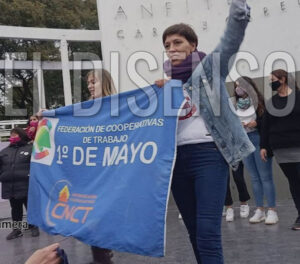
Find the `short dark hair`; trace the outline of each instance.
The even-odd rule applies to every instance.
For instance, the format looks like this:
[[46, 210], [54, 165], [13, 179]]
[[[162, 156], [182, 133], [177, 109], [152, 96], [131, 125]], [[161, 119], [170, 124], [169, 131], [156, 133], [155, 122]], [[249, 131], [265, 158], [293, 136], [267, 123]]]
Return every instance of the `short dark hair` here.
[[23, 128], [17, 127], [13, 128], [10, 132], [11, 135], [13, 133], [18, 134], [22, 141], [27, 142], [30, 140], [27, 135]]
[[195, 32], [192, 28], [192, 27], [186, 24], [182, 23], [178, 24], [175, 24], [171, 26], [166, 29], [165, 30], [162, 37], [163, 43], [165, 43], [166, 38], [171, 35], [177, 34], [185, 38], [190, 43], [192, 43], [196, 45], [197, 48], [198, 44], [198, 38]]

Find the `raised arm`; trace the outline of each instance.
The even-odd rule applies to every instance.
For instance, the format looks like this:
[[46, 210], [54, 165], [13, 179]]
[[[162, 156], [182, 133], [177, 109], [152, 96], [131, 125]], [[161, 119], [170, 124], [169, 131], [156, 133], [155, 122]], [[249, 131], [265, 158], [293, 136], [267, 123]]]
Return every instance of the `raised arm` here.
[[220, 61], [220, 73], [222, 78], [226, 78], [233, 64], [236, 53], [237, 53], [244, 38], [246, 28], [248, 23], [250, 19], [250, 7], [247, 5], [246, 0], [233, 0], [231, 5], [230, 10], [229, 16], [225, 32], [220, 42], [212, 53], [219, 55]]

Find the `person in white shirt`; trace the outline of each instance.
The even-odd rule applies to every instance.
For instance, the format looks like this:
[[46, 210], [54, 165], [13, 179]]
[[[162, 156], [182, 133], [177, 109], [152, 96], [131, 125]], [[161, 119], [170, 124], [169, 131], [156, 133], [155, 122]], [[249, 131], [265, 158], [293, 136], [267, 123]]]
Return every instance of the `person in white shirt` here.
[[[278, 221], [278, 216], [276, 210], [276, 198], [275, 187], [273, 182], [272, 163], [272, 156], [268, 157], [266, 161], [263, 161], [260, 156], [260, 130], [262, 118], [265, 111], [265, 107], [263, 97], [259, 91], [254, 81], [250, 77], [243, 76], [235, 81], [234, 86], [235, 87], [236, 111], [251, 141], [256, 148], [256, 150], [243, 160], [243, 162], [251, 177], [252, 184], [256, 207], [255, 213], [249, 220], [250, 223], [259, 223], [264, 221], [267, 225], [276, 224]], [[266, 217], [264, 206], [264, 197], [266, 198], [268, 210]]]

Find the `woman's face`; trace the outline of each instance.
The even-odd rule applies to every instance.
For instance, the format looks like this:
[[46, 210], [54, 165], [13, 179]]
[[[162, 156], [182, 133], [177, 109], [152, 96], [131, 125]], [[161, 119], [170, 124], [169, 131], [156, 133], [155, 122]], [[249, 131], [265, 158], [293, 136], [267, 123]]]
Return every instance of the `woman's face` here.
[[270, 82], [274, 82], [279, 80], [276, 76], [271, 74], [269, 77]]
[[102, 84], [100, 80], [95, 75], [91, 74], [88, 77], [87, 81], [88, 89], [90, 93], [90, 94], [93, 98], [97, 98], [102, 97]]
[[187, 56], [191, 54], [196, 49], [196, 45], [194, 43], [190, 43], [185, 37], [181, 36], [178, 34], [173, 34], [175, 35], [171, 35], [167, 36], [164, 45], [167, 55], [170, 60], [172, 65], [176, 65], [180, 64], [183, 60], [185, 60]]
[[248, 94], [243, 90], [245, 89], [242, 89], [239, 82], [237, 81], [236, 80], [235, 85], [236, 89], [235, 87], [235, 93], [238, 98], [244, 98], [248, 97]]
[[282, 86], [285, 82], [283, 78], [283, 80], [278, 78], [274, 75], [271, 74], [269, 77], [270, 82], [272, 82], [279, 81]]
[[38, 122], [38, 118], [35, 116], [31, 116], [30, 118], [30, 122]]
[[19, 136], [17, 133], [13, 132], [10, 134], [11, 139], [12, 138], [20, 137]]

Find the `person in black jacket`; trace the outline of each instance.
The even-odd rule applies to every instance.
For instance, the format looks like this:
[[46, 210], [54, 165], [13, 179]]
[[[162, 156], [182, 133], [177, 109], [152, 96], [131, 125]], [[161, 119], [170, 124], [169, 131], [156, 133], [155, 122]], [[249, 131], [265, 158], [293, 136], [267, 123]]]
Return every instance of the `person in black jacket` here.
[[[10, 137], [10, 145], [0, 152], [0, 180], [2, 183], [2, 199], [9, 199], [11, 207], [11, 211], [13, 223], [13, 229], [6, 239], [9, 240], [22, 236], [21, 227], [22, 229], [23, 205], [27, 208], [27, 201], [29, 181], [30, 163], [32, 148], [32, 144], [28, 144], [29, 139], [25, 131], [21, 128], [18, 127], [11, 130]], [[39, 232], [38, 228], [34, 226], [30, 226], [32, 234], [32, 236], [38, 236]]]
[[268, 154], [268, 148], [271, 148], [277, 161], [288, 180], [291, 194], [298, 212], [298, 216], [292, 227], [293, 230], [300, 230], [300, 92], [296, 82], [293, 76], [282, 69], [279, 69], [272, 72], [270, 76], [270, 85], [273, 91], [278, 91], [267, 103], [267, 111], [264, 116], [262, 124], [261, 151], [261, 158], [265, 161]]

